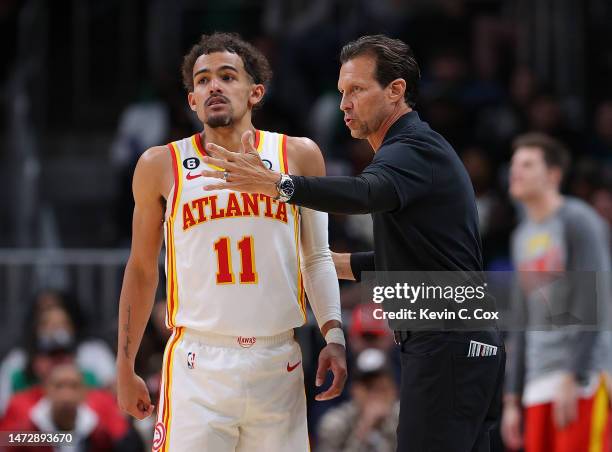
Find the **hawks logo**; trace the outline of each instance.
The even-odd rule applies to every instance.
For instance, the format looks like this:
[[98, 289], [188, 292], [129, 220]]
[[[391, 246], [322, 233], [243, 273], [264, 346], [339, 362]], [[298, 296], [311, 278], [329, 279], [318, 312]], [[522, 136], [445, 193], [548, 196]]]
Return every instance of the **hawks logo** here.
[[255, 344], [256, 342], [256, 337], [245, 337], [239, 336], [237, 339], [238, 344], [242, 347], [245, 348], [249, 348]]
[[159, 450], [163, 445], [165, 441], [166, 437], [166, 430], [164, 425], [162, 422], [158, 422], [155, 426], [153, 439], [152, 446], [153, 451]]

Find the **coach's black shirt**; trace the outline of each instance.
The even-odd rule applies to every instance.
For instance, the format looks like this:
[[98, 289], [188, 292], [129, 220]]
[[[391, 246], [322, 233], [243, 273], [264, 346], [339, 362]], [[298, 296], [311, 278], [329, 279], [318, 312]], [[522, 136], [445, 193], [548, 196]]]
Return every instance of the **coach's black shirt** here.
[[411, 111], [398, 119], [390, 128], [372, 162], [361, 174], [355, 177], [312, 177], [292, 176], [295, 186], [295, 193], [289, 202], [321, 211], [348, 214], [371, 213], [373, 218], [375, 251], [369, 255], [361, 256], [356, 266], [352, 258], [353, 271], [357, 279], [361, 270], [391, 271], [482, 271], [481, 246], [474, 192], [468, 175], [462, 163], [449, 143], [420, 119], [417, 111]]

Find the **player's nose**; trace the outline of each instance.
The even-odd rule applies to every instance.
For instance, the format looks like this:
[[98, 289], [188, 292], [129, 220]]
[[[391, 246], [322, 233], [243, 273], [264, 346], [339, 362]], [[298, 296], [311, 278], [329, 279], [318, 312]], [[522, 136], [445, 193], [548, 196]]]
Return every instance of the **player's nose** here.
[[209, 85], [210, 93], [218, 93], [222, 91], [221, 86], [221, 85], [216, 78], [214, 78], [210, 81]]

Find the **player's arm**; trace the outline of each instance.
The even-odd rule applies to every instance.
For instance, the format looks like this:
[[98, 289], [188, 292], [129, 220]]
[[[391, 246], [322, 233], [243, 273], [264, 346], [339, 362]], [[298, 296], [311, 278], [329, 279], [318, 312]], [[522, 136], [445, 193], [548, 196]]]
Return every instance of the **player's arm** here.
[[[506, 339], [506, 347], [507, 351], [501, 429], [502, 438], [507, 448], [514, 450], [520, 450], [523, 446], [523, 415], [522, 396], [524, 384], [525, 370], [526, 339], [524, 331], [517, 330], [515, 331], [508, 331]], [[520, 285], [520, 277], [512, 286], [510, 295], [512, 324], [518, 326], [526, 324], [527, 320], [526, 301], [524, 292]], [[513, 261], [517, 263], [515, 250], [519, 247], [513, 234], [512, 241], [512, 247]]]
[[[566, 234], [569, 253], [567, 268], [578, 273], [579, 277], [570, 277], [572, 289], [567, 312], [577, 319], [589, 319], [605, 305], [598, 306], [598, 302], [608, 300], [597, 294], [609, 294], [609, 287], [599, 286], [596, 272], [609, 268], [610, 258], [606, 228], [595, 212], [587, 211], [582, 213], [577, 212], [568, 216]], [[567, 328], [575, 331], [572, 340], [567, 344], [568, 350], [565, 362], [561, 364], [564, 373], [553, 402], [553, 414], [557, 428], [562, 429], [578, 417], [579, 382], [577, 377], [588, 367], [590, 359], [599, 360], [595, 365], [600, 366], [605, 364], [605, 358], [593, 353], [601, 333], [583, 328], [578, 323]]]
[[[317, 387], [322, 384], [329, 369], [334, 373], [334, 380], [330, 388], [316, 397], [317, 400], [327, 400], [339, 396], [347, 379], [344, 336], [342, 332], [340, 298], [337, 276], [328, 243], [328, 217], [326, 213], [305, 208], [301, 208], [300, 244], [302, 257], [301, 266], [306, 293], [320, 329], [328, 344], [319, 355], [319, 365], [316, 378]], [[290, 172], [294, 174], [321, 176], [325, 175], [325, 166], [321, 152], [314, 142], [306, 138], [288, 137], [287, 144]]]
[[164, 201], [161, 188], [164, 180], [164, 168], [168, 163], [169, 153], [164, 147], [156, 147], [148, 150], [141, 156], [135, 171], [133, 181], [133, 191], [135, 203], [133, 218], [132, 242], [130, 256], [125, 270], [119, 306], [118, 344], [117, 359], [117, 394], [120, 408], [136, 418], [142, 419], [152, 414], [153, 408], [145, 383], [134, 371], [135, 357], [140, 345], [146, 325], [151, 313], [158, 280], [158, 261], [163, 235]]

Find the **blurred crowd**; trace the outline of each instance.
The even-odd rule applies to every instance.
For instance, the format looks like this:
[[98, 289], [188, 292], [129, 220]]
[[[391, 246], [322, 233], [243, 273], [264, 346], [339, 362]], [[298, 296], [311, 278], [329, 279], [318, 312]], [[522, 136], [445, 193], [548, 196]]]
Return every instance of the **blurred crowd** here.
[[[572, 152], [572, 165], [562, 190], [587, 202], [612, 227], [612, 90], [604, 85], [577, 106], [575, 100], [558, 92], [526, 62], [520, 62], [515, 52], [520, 30], [516, 13], [507, 2], [451, 1], [418, 2], [325, 0], [309, 2], [270, 0], [255, 11], [261, 27], [247, 26], [239, 16], [224, 16], [223, 30], [243, 31], [243, 35], [264, 51], [276, 73], [262, 108], [255, 113], [254, 122], [258, 128], [314, 138], [324, 153], [328, 175], [357, 174], [368, 164], [373, 154], [367, 142], [353, 140], [344, 128], [337, 89], [338, 54], [342, 44], [361, 35], [382, 30], [411, 44], [423, 71], [416, 111], [452, 144], [461, 157], [472, 180], [477, 199], [486, 270], [511, 270], [510, 236], [523, 214], [508, 196], [508, 172], [512, 140], [521, 133], [537, 130], [561, 140]], [[114, 344], [87, 336], [93, 320], [81, 317], [79, 303], [68, 294], [47, 290], [38, 293], [31, 303], [19, 345], [5, 355], [0, 365], [0, 430], [74, 431], [77, 439], [91, 450], [140, 450], [151, 444], [153, 420], [134, 422], [121, 415], [114, 399]], [[323, 343], [318, 332], [311, 327], [298, 334], [303, 350], [310, 428], [315, 451], [393, 451], [398, 413], [397, 401], [399, 357], [387, 324], [374, 320], [368, 306], [359, 304], [360, 295], [356, 284], [341, 283], [349, 351], [350, 378], [342, 398], [331, 402], [314, 402], [314, 377], [316, 358]], [[158, 74], [142, 84], [136, 99], [123, 108], [109, 153], [121, 184], [115, 206], [115, 246], [129, 245], [132, 214], [131, 177], [136, 160], [146, 148], [187, 136], [199, 129], [180, 86], [178, 63], [174, 72]], [[161, 298], [156, 304], [138, 356], [136, 370], [146, 381], [154, 401], [157, 397], [162, 356], [169, 331], [164, 327], [165, 302]], [[369, 250], [373, 247], [370, 216], [330, 216], [330, 247], [336, 252]], [[192, 27], [193, 36], [215, 29], [217, 17], [208, 17]], [[598, 43], [590, 54], [609, 55], [603, 43]]]

